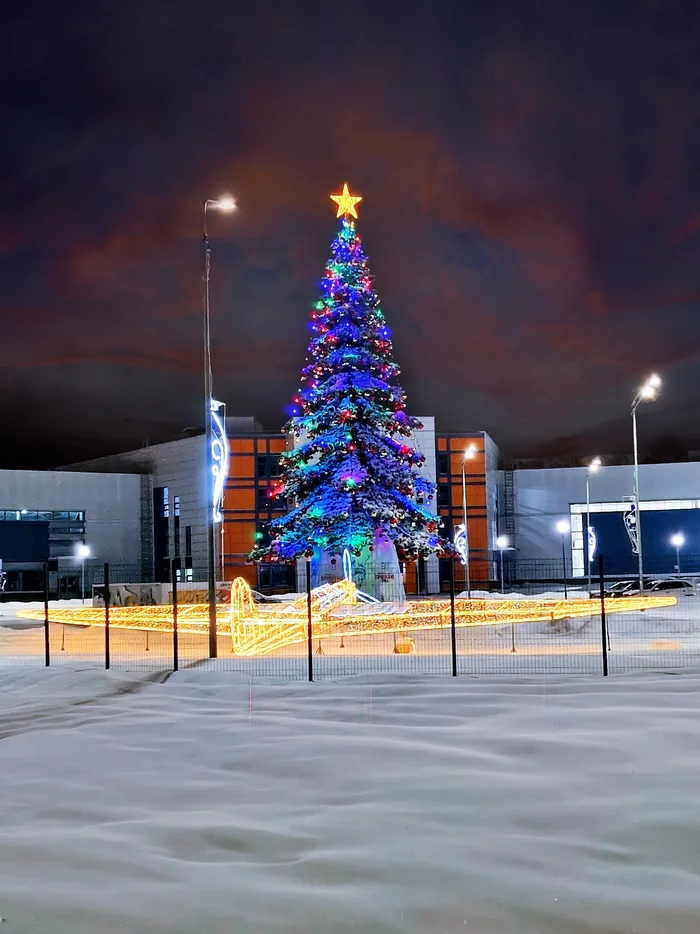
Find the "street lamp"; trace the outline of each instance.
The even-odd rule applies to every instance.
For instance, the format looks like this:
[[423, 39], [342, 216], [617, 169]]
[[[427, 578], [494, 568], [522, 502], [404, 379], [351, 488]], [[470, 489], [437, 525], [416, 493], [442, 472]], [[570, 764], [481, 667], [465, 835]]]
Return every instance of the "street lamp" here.
[[656, 374], [651, 374], [637, 392], [633, 400], [631, 412], [633, 425], [634, 470], [635, 527], [638, 562], [639, 594], [643, 594], [643, 566], [639, 488], [639, 468], [636, 412], [639, 405], [642, 401], [651, 401], [655, 400], [662, 385], [662, 379]]
[[210, 333], [210, 309], [209, 288], [211, 257], [211, 252], [207, 229], [207, 210], [215, 210], [225, 214], [235, 210], [237, 202], [229, 195], [216, 199], [206, 199], [203, 204], [203, 236], [202, 241], [204, 249], [203, 302], [204, 374], [205, 451], [205, 487], [207, 527], [208, 586], [209, 626], [209, 657], [217, 657], [216, 604], [215, 542], [213, 495], [212, 444], [213, 439], [212, 410], [213, 393], [212, 380]]
[[503, 557], [503, 551], [509, 547], [509, 541], [508, 537], [504, 535], [501, 535], [496, 538], [496, 545], [499, 552], [499, 567], [500, 577], [501, 593], [504, 594], [504, 580]]
[[563, 573], [564, 595], [564, 599], [568, 600], [566, 561], [565, 537], [570, 531], [570, 524], [568, 520], [562, 519], [557, 522], [556, 529], [561, 536], [562, 558]]
[[671, 536], [670, 543], [676, 550], [677, 560], [677, 569], [679, 576], [681, 571], [680, 562], [680, 550], [686, 542], [683, 533], [678, 532]]
[[591, 563], [592, 559], [590, 543], [591, 539], [590, 510], [590, 475], [599, 471], [602, 465], [602, 460], [599, 456], [595, 456], [587, 466], [586, 475], [586, 504], [587, 508], [586, 517], [586, 547], [585, 551], [587, 562], [587, 583], [589, 598], [591, 591]]
[[[504, 595], [504, 581], [503, 558], [503, 551], [509, 547], [509, 539], [506, 535], [501, 535], [496, 538], [496, 545], [499, 551], [500, 580], [501, 594]], [[511, 619], [511, 653], [516, 653], [515, 636], [515, 630], [514, 619]]]
[[467, 598], [471, 600], [470, 561], [467, 504], [466, 479], [466, 461], [474, 458], [477, 452], [477, 448], [475, 444], [471, 442], [465, 450], [462, 460], [462, 498], [463, 518], [465, 542], [464, 554], [465, 568], [465, 587], [467, 594]]
[[81, 563], [81, 597], [82, 603], [84, 606], [85, 596], [85, 560], [91, 555], [91, 550], [89, 546], [85, 544], [79, 544], [76, 549], [76, 556]]

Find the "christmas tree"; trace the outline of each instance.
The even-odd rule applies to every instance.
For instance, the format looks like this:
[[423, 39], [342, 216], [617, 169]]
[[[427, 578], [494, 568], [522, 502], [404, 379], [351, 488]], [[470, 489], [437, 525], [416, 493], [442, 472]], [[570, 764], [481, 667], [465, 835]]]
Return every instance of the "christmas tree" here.
[[297, 437], [296, 447], [282, 456], [280, 480], [269, 489], [268, 495], [286, 499], [292, 508], [269, 524], [271, 543], [252, 552], [253, 559], [291, 560], [307, 554], [337, 556], [347, 549], [356, 557], [373, 551], [386, 560], [387, 548], [404, 560], [441, 551], [444, 545], [438, 533], [438, 518], [424, 506], [434, 498], [434, 486], [418, 473], [425, 458], [405, 441], [422, 424], [405, 413], [405, 395], [397, 380], [399, 369], [392, 359], [391, 334], [381, 310], [361, 242], [353, 221], [361, 197], [351, 195], [346, 184], [341, 195], [332, 195], [341, 223], [321, 285], [321, 296], [311, 312], [310, 328], [313, 334], [301, 378], [302, 385], [294, 400], [293, 417], [285, 429]]

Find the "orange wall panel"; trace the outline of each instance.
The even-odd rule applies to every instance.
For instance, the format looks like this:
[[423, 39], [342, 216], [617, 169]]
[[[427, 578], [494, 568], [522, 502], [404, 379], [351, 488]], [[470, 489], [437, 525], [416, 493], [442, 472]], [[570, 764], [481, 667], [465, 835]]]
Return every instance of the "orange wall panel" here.
[[229, 482], [233, 479], [255, 479], [255, 459], [251, 456], [239, 456], [231, 457], [229, 468]]
[[255, 507], [256, 491], [252, 486], [248, 488], [227, 488], [225, 494], [224, 508], [228, 510], [234, 510], [238, 511], [243, 510], [250, 511], [254, 511]]
[[[485, 509], [486, 505], [486, 493], [485, 486], [479, 486], [467, 485], [466, 491], [467, 495], [467, 503], [468, 509], [472, 507]], [[453, 483], [451, 491], [452, 504], [455, 511], [461, 512], [462, 506], [462, 484]]]
[[254, 443], [253, 439], [230, 439], [229, 443], [231, 454], [244, 453], [254, 453]]
[[[467, 477], [485, 476], [485, 459], [483, 453], [477, 453], [474, 457], [469, 459], [466, 464], [466, 473]], [[453, 451], [450, 455], [450, 472], [454, 475], [462, 475], [462, 465], [464, 458], [461, 452], [456, 453]]]
[[241, 577], [248, 583], [251, 588], [257, 589], [257, 569], [255, 565], [249, 564], [241, 565], [229, 565], [224, 567], [224, 580], [231, 581], [236, 578]]

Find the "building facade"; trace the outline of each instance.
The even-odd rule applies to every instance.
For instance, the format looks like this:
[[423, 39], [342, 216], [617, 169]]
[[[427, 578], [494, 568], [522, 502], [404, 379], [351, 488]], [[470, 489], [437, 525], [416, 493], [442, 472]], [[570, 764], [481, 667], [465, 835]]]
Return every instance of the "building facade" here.
[[[119, 580], [169, 582], [173, 559], [178, 558], [184, 583], [207, 580], [206, 448], [201, 434], [52, 471], [0, 470], [0, 557], [8, 591], [38, 592], [43, 586], [43, 565], [49, 562], [52, 591], [70, 597], [78, 594], [80, 567], [75, 551], [80, 543], [90, 546], [87, 568], [109, 562], [119, 572]], [[561, 578], [563, 546], [567, 577], [586, 577], [589, 563], [585, 467], [504, 469], [496, 443], [484, 432], [440, 433], [433, 417], [422, 417], [423, 426], [410, 440], [426, 456], [422, 474], [437, 485], [433, 506], [442, 521], [442, 535], [451, 539], [465, 522], [465, 492], [472, 589], [487, 589], [499, 576], [497, 537], [504, 535], [509, 547], [502, 554], [509, 582]], [[226, 418], [231, 457], [216, 540], [216, 575], [221, 582], [243, 575], [253, 588], [271, 592], [298, 588], [295, 565], [251, 563], [247, 557], [253, 547], [268, 536], [267, 524], [287, 507], [267, 494], [279, 474], [281, 455], [293, 440], [281, 433], [266, 432], [251, 418]], [[651, 574], [700, 574], [700, 461], [640, 466], [641, 526], [645, 570]], [[626, 521], [633, 493], [633, 467], [614, 464], [590, 476], [590, 516], [598, 555], [603, 553], [609, 575], [634, 576], [638, 567]], [[404, 568], [407, 593], [447, 592], [453, 571], [457, 593], [466, 587], [466, 568], [458, 558], [428, 558]], [[562, 541], [555, 524], [567, 518], [571, 530]], [[681, 535], [683, 546], [672, 545], [671, 537]]]
[[[583, 467], [516, 470], [512, 472], [512, 525], [514, 551], [510, 558], [518, 562], [517, 577], [536, 577], [560, 547], [562, 541], [555, 524], [562, 519], [569, 520], [571, 531], [564, 541], [568, 574], [574, 578], [587, 576], [588, 553], [586, 483], [587, 468]], [[680, 550], [681, 573], [700, 573], [700, 462], [641, 464], [639, 470], [642, 551], [645, 571], [655, 576], [677, 572], [678, 554], [670, 538], [680, 533], [684, 543]], [[638, 563], [625, 521], [633, 498], [634, 467], [621, 465], [604, 467], [590, 477], [590, 515], [596, 552], [603, 555], [607, 571], [612, 575], [633, 576], [637, 573]], [[507, 472], [501, 471], [498, 477], [499, 487], [504, 490]]]
[[[49, 567], [51, 592], [66, 597], [79, 595], [81, 584], [81, 560], [89, 567], [109, 562], [132, 566], [134, 574], [141, 574], [142, 548], [142, 483], [140, 477], [121, 473], [97, 474], [91, 472], [0, 470], [0, 559], [5, 577], [5, 593], [40, 593], [44, 586], [44, 563]], [[88, 544], [91, 551], [88, 558], [78, 559], [77, 546]]]

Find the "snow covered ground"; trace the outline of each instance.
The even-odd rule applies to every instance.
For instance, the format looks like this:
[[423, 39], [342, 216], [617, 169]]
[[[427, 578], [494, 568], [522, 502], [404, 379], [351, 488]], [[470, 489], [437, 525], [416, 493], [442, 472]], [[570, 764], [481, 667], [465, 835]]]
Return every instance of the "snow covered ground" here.
[[275, 684], [195, 671], [180, 672], [161, 684], [142, 675], [63, 670], [0, 670], [2, 785], [0, 800], [0, 911], [8, 934], [193, 934], [356, 934], [613, 934], [697, 934], [700, 914], [697, 779], [700, 769], [700, 673], [548, 679], [357, 678], [313, 684]]

